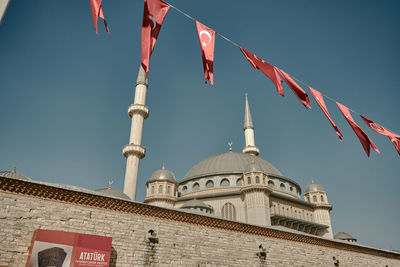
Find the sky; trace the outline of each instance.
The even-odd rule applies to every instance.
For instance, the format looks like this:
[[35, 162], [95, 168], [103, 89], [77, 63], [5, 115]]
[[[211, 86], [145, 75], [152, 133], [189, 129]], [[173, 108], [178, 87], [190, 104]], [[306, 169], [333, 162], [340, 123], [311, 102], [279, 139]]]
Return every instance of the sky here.
[[[324, 188], [333, 207], [331, 213], [333, 233], [344, 231], [357, 238], [360, 244], [387, 249], [400, 249], [400, 193], [400, 157], [388, 139], [369, 129], [356, 112], [351, 115], [382, 152], [367, 157], [358, 139], [334, 103], [325, 99], [329, 111], [344, 136], [342, 143], [310, 94], [312, 110], [306, 110], [289, 88], [284, 84], [285, 97], [279, 96], [272, 82], [249, 64], [237, 47], [219, 37], [215, 38], [214, 85], [205, 84], [198, 38], [195, 23], [171, 8], [166, 17], [151, 59], [146, 104], [151, 111], [144, 123], [142, 145], [147, 149], [146, 156], [140, 163], [137, 196], [137, 201], [144, 201], [145, 183], [163, 163], [174, 173], [178, 181], [196, 164], [207, 157], [230, 150], [227, 142], [233, 142], [233, 151], [241, 151], [244, 145], [243, 123], [244, 111], [244, 93], [248, 94], [255, 131], [255, 141], [260, 150], [260, 156], [278, 168], [283, 175], [297, 182], [304, 189], [313, 180]], [[141, 59], [141, 31], [143, 1], [117, 1], [103, 0], [103, 8], [111, 33], [106, 34], [103, 22], [99, 20], [99, 35], [94, 32], [89, 1], [11, 1], [0, 28], [0, 170], [12, 170], [15, 165], [18, 172], [38, 181], [67, 184], [94, 190], [108, 186], [108, 181], [113, 180], [113, 188], [123, 191], [126, 160], [122, 155], [123, 145], [128, 144], [131, 122], [126, 110], [133, 102], [135, 83]], [[395, 132], [400, 133], [399, 107], [400, 41], [399, 1], [322, 1], [318, 0], [218, 1], [207, 0], [199, 1], [169, 0], [173, 5], [267, 61], [337, 101]]]

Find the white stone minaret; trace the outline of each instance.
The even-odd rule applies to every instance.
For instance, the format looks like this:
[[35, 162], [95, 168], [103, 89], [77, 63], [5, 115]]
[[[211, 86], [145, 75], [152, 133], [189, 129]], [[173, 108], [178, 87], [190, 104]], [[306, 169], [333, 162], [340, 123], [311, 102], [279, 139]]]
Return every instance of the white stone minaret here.
[[244, 126], [245, 140], [245, 146], [242, 151], [244, 153], [252, 154], [256, 156], [259, 155], [259, 151], [258, 147], [255, 146], [254, 129], [253, 125], [249, 106], [247, 96], [247, 94], [245, 94], [246, 99], [245, 108]]
[[143, 124], [144, 119], [148, 118], [149, 111], [148, 107], [145, 106], [146, 94], [148, 83], [144, 69], [140, 66], [139, 72], [137, 77], [134, 104], [130, 105], [128, 109], [128, 114], [132, 119], [129, 143], [123, 147], [123, 155], [127, 158], [124, 188], [124, 193], [129, 196], [133, 200], [135, 200], [139, 165], [140, 159], [144, 158], [146, 150], [141, 144]]

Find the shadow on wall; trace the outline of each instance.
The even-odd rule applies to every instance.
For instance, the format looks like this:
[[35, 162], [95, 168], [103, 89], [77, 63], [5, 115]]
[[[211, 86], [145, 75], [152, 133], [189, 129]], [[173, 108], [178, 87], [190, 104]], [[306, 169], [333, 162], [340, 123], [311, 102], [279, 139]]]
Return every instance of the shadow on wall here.
[[111, 249], [110, 261], [110, 265], [108, 266], [112, 267], [116, 267], [117, 261], [117, 252], [114, 248], [113, 246]]

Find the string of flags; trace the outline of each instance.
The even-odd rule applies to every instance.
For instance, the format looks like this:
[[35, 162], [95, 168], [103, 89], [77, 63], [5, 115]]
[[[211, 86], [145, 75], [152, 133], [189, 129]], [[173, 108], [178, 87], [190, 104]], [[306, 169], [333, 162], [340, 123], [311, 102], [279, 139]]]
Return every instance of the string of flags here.
[[[307, 86], [313, 97], [333, 127], [341, 142], [342, 142], [343, 135], [338, 128], [331, 116], [324, 101], [323, 94], [290, 75], [283, 70], [269, 63], [255, 55], [221, 34], [213, 30], [177, 8], [161, 0], [144, 0], [144, 7], [141, 38], [142, 42], [141, 55], [141, 64], [145, 71], [147, 76], [149, 71], [150, 63], [150, 58], [153, 51], [164, 20], [170, 7], [194, 21], [195, 21], [200, 45], [205, 81], [213, 85], [213, 71], [215, 40], [215, 36], [218, 35], [227, 41], [238, 47], [247, 60], [256, 69], [264, 73], [274, 84], [278, 93], [284, 97], [283, 82], [284, 81], [300, 101], [307, 109], [312, 109], [308, 95], [305, 90], [298, 85], [295, 80]], [[350, 113], [351, 109], [325, 95], [330, 100], [335, 102], [340, 111], [355, 133], [364, 149], [369, 158], [371, 148], [379, 154], [379, 150], [373, 142], [355, 121]], [[382, 135], [387, 136], [400, 156], [400, 136], [367, 118], [360, 115], [369, 128]], [[99, 16], [104, 22], [106, 31], [109, 32], [102, 6], [102, 0], [90, 0], [93, 20], [95, 29], [97, 35], [98, 31], [97, 23]]]

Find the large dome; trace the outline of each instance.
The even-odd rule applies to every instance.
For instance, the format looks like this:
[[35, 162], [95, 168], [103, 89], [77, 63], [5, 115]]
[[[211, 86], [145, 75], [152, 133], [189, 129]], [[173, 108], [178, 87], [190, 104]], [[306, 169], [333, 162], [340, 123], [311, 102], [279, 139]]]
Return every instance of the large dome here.
[[242, 173], [247, 171], [249, 164], [255, 164], [259, 166], [263, 172], [267, 174], [279, 176], [283, 176], [278, 169], [266, 161], [259, 157], [249, 154], [238, 152], [228, 152], [226, 153], [218, 154], [207, 158], [203, 160], [193, 167], [185, 176], [181, 182], [187, 181], [195, 178], [213, 175], [236, 173]]

